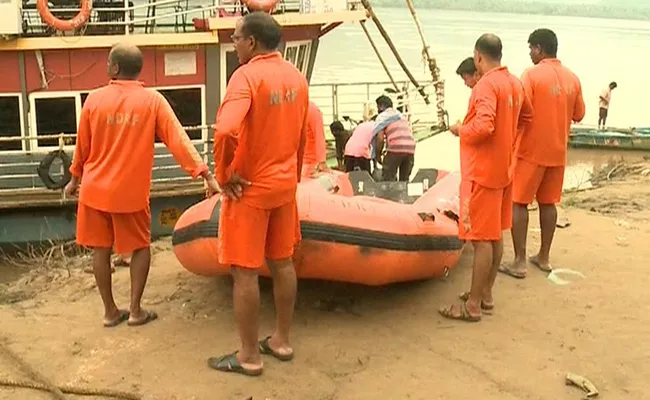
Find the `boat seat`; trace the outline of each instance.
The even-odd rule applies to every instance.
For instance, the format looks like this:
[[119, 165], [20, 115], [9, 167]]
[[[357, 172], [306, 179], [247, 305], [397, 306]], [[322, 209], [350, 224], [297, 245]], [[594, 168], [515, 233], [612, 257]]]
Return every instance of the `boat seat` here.
[[438, 170], [431, 168], [419, 169], [418, 171], [411, 182], [383, 181], [376, 182], [373, 178], [367, 171], [359, 170], [352, 171], [348, 174], [350, 182], [354, 191], [354, 195], [370, 196], [407, 204], [413, 204], [421, 195], [408, 196], [408, 185], [414, 183], [423, 183], [423, 193], [435, 183], [438, 175]]

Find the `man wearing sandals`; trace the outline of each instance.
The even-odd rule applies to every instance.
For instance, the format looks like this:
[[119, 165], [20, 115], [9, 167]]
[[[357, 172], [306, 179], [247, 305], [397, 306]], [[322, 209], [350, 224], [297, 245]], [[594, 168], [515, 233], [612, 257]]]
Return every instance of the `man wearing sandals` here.
[[[292, 322], [297, 282], [292, 256], [300, 235], [296, 198], [297, 184], [300, 180], [307, 132], [306, 120], [309, 105], [308, 84], [306, 78], [276, 50], [282, 38], [281, 26], [268, 13], [255, 12], [247, 15], [238, 21], [232, 37], [241, 65], [232, 76], [217, 116], [214, 131], [214, 153], [216, 176], [223, 189], [224, 195], [220, 213], [219, 236], [220, 242], [219, 263], [232, 266], [234, 312], [241, 345], [238, 351], [209, 359], [207, 364], [214, 370], [260, 376], [264, 368], [260, 353], [271, 355], [280, 360], [287, 361], [293, 359], [293, 349], [289, 341], [289, 333]], [[272, 275], [276, 314], [276, 324], [273, 334], [258, 342], [260, 296], [257, 273], [266, 261]]]
[[[585, 107], [580, 82], [577, 76], [557, 59], [558, 40], [554, 32], [548, 29], [537, 29], [529, 35], [530, 56], [534, 66], [525, 71], [521, 79], [527, 98], [531, 101], [535, 114], [532, 121], [521, 136], [516, 151], [516, 163], [513, 180], [513, 218], [512, 235], [515, 259], [511, 264], [500, 266], [499, 271], [515, 278], [522, 279], [526, 277], [528, 261], [546, 273], [551, 272], [550, 251], [557, 221], [556, 205], [561, 199], [567, 154], [567, 144], [572, 120], [579, 123], [585, 116]], [[539, 206], [539, 219], [541, 231], [541, 243], [538, 253], [526, 260], [526, 244], [529, 215], [527, 207], [535, 198]]]
[[[104, 327], [113, 327], [125, 321], [130, 326], [143, 325], [158, 318], [156, 313], [140, 307], [150, 267], [150, 230], [151, 220], [149, 202], [155, 135], [161, 139], [186, 172], [194, 178], [203, 177], [211, 194], [218, 191], [218, 185], [177, 119], [170, 105], [160, 93], [145, 88], [137, 80], [143, 65], [141, 50], [132, 45], [117, 44], [109, 52], [108, 72], [112, 80], [109, 85], [91, 93], [84, 104], [80, 117], [76, 146], [70, 171], [73, 176], [65, 191], [69, 197], [79, 192], [77, 215], [76, 241], [80, 245], [93, 248], [93, 272], [104, 306]], [[131, 292], [130, 311], [118, 309], [113, 297], [111, 275], [111, 255], [113, 248], [117, 254], [130, 254]]]
[[521, 83], [505, 66], [501, 66], [502, 46], [500, 39], [492, 34], [484, 34], [476, 41], [474, 55], [477, 70], [481, 77], [472, 90], [468, 112], [463, 123], [450, 127], [450, 131], [460, 139], [461, 162], [460, 215], [459, 233], [461, 238], [472, 242], [474, 249], [473, 272], [470, 291], [461, 295], [462, 303], [441, 308], [440, 313], [447, 318], [473, 322], [480, 321], [483, 309], [487, 311], [493, 308], [492, 290], [503, 253], [502, 231], [511, 228], [512, 216], [511, 186], [513, 149], [518, 127], [529, 122], [532, 117], [532, 109], [524, 94]]

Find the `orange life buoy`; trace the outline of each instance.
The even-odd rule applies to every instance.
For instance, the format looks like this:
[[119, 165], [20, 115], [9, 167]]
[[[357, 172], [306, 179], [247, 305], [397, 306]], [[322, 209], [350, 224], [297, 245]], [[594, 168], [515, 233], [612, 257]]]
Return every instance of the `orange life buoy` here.
[[64, 31], [69, 31], [77, 29], [83, 26], [89, 21], [93, 3], [93, 0], [81, 0], [80, 4], [81, 8], [78, 14], [69, 20], [62, 20], [54, 16], [49, 9], [48, 0], [37, 0], [37, 9], [42, 20], [49, 26], [57, 30]]
[[272, 12], [275, 8], [279, 2], [279, 0], [243, 0], [243, 3], [247, 6], [250, 11], [257, 11]]

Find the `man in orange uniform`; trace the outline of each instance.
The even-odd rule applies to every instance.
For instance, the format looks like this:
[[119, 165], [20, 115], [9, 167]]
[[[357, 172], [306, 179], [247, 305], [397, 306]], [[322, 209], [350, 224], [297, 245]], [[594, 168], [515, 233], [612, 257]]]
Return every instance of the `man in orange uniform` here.
[[[276, 50], [282, 38], [281, 26], [268, 13], [254, 12], [239, 20], [232, 36], [241, 66], [233, 74], [217, 116], [214, 134], [214, 155], [217, 181], [222, 185], [225, 196], [221, 207], [219, 229], [220, 246], [219, 263], [231, 266], [234, 281], [233, 298], [235, 317], [241, 341], [240, 351], [207, 360], [209, 366], [219, 371], [258, 375], [264, 370], [260, 352], [284, 361], [292, 360], [294, 354], [289, 339], [296, 294], [296, 274], [292, 261], [293, 250], [300, 238], [296, 198], [297, 184], [300, 180], [306, 139], [309, 98], [307, 79]], [[272, 275], [276, 314], [276, 326], [273, 334], [258, 342], [259, 297], [258, 272], [266, 261]]]
[[476, 68], [474, 58], [472, 57], [468, 57], [461, 62], [456, 71], [457, 74], [462, 78], [465, 85], [471, 89], [474, 87], [480, 78], [480, 76]]
[[326, 162], [326, 141], [325, 137], [323, 117], [322, 113], [316, 104], [310, 100], [307, 118], [307, 135], [303, 163], [303, 176], [313, 176], [318, 173], [327, 171], [328, 169]]
[[[162, 140], [185, 171], [195, 178], [203, 176], [211, 193], [219, 191], [218, 185], [189, 139], [164, 97], [156, 91], [146, 89], [137, 80], [143, 65], [142, 53], [133, 45], [119, 44], [111, 49], [108, 61], [108, 72], [112, 80], [109, 85], [90, 93], [81, 112], [74, 159], [70, 169], [72, 179], [65, 189], [67, 195], [75, 195], [80, 185], [77, 218], [77, 244], [94, 248], [93, 266], [96, 283], [105, 307], [104, 325], [111, 328], [128, 319], [128, 326], [142, 325], [157, 318], [156, 312], [141, 309], [141, 299], [146, 283], [150, 266], [150, 215], [149, 200], [154, 153], [155, 134]], [[130, 264], [131, 278], [131, 297], [130, 312], [118, 309], [112, 296], [111, 267], [111, 251], [113, 247], [118, 254], [133, 253]]]
[[501, 66], [502, 46], [500, 39], [492, 34], [484, 34], [476, 41], [474, 55], [477, 69], [481, 77], [473, 89], [468, 112], [462, 125], [454, 125], [449, 129], [460, 138], [461, 164], [462, 181], [460, 191], [461, 200], [459, 232], [462, 239], [471, 241], [474, 248], [474, 265], [470, 292], [464, 293], [460, 296], [463, 301], [460, 305], [451, 305], [443, 308], [439, 311], [444, 317], [473, 322], [480, 321], [483, 311], [493, 308], [492, 289], [503, 252], [502, 231], [510, 228], [512, 220], [511, 185], [511, 166], [513, 158], [513, 148], [518, 126], [529, 122], [532, 117], [531, 105], [527, 102], [521, 83], [505, 66]]
[[580, 82], [577, 76], [556, 58], [558, 43], [555, 33], [547, 29], [538, 29], [529, 35], [530, 57], [535, 65], [524, 72], [521, 79], [527, 97], [531, 102], [535, 112], [532, 122], [518, 139], [513, 184], [513, 199], [514, 203], [512, 235], [515, 259], [512, 265], [499, 267], [500, 271], [517, 278], [525, 278], [527, 269], [526, 248], [528, 217], [527, 207], [535, 197], [539, 205], [539, 212], [541, 232], [541, 244], [538, 254], [528, 260], [545, 272], [550, 272], [549, 254], [557, 221], [556, 204], [560, 201], [562, 192], [567, 153], [567, 142], [572, 121], [580, 122], [585, 114], [585, 109]]

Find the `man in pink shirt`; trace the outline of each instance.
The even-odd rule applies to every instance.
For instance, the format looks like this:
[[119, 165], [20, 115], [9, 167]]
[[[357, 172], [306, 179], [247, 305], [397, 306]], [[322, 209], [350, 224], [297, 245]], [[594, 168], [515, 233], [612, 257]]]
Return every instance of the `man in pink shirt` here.
[[345, 172], [349, 172], [357, 169], [364, 170], [370, 173], [371, 171], [371, 143], [374, 136], [373, 132], [375, 124], [374, 119], [359, 124], [354, 130], [345, 147], [344, 156], [344, 160]]

